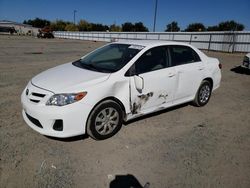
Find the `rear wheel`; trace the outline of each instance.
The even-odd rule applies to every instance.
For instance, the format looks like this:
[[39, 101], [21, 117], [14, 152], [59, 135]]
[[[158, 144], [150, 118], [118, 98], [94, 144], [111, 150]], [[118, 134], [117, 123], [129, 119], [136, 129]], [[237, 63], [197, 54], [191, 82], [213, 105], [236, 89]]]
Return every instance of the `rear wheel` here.
[[102, 102], [96, 106], [94, 110], [91, 113], [88, 120], [87, 125], [87, 131], [88, 135], [97, 140], [103, 140], [111, 137], [117, 133], [121, 128], [122, 124], [122, 111], [119, 105], [111, 100], [107, 100], [107, 101]]
[[212, 89], [212, 86], [210, 82], [206, 80], [203, 80], [198, 90], [194, 101], [193, 100], [194, 105], [199, 106], [197, 107], [203, 106], [207, 104], [210, 98]]

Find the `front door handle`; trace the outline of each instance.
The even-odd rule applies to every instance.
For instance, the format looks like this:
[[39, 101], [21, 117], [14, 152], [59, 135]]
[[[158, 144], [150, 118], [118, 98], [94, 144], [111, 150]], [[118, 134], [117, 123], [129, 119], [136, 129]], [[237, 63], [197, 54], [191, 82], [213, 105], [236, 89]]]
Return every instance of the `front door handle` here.
[[174, 73], [170, 73], [169, 72], [168, 77], [172, 77], [176, 75]]
[[204, 70], [204, 67], [199, 67], [198, 70]]

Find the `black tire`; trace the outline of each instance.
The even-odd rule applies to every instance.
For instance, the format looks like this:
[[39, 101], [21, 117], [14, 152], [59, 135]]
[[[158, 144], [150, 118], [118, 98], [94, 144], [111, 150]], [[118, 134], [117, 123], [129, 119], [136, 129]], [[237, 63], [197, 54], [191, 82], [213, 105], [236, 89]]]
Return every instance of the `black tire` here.
[[[94, 139], [97, 140], [102, 140], [107, 139], [113, 136], [114, 135], [121, 129], [123, 120], [123, 114], [120, 105], [115, 102], [111, 100], [107, 100], [102, 102], [95, 107], [92, 111], [88, 119], [86, 130], [88, 135]], [[102, 115], [105, 115], [106, 113], [106, 118]], [[112, 122], [118, 122], [116, 123], [110, 123]], [[105, 133], [106, 129], [108, 131]], [[103, 118], [100, 117], [103, 116]]]
[[203, 80], [196, 94], [195, 98], [193, 102], [194, 105], [198, 107], [205, 106], [208, 102], [211, 96], [212, 88], [212, 86], [210, 82], [206, 80]]

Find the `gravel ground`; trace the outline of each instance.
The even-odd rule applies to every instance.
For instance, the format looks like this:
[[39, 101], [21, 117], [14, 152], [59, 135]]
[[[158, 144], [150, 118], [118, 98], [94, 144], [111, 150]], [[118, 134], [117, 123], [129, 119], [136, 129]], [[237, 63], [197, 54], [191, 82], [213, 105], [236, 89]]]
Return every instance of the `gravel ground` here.
[[74, 60], [104, 43], [98, 42], [56, 39], [37, 39], [29, 37], [7, 36], [0, 36], [0, 162], [0, 187], [52, 187], [121, 188], [131, 185], [144, 185], [147, 181], [151, 184], [150, 188], [181, 187], [224, 187], [228, 188], [243, 187], [250, 187], [250, 76], [236, 66], [241, 64], [244, 54], [230, 54], [214, 52], [205, 52], [210, 56], [218, 58], [223, 66], [221, 87], [214, 92], [208, 105], [201, 108], [194, 107], [188, 104], [177, 107], [136, 120], [126, 124], [117, 135], [107, 140], [101, 141], [95, 141], [85, 136], [81, 136], [68, 139], [56, 139], [43, 136], [34, 131], [26, 125], [22, 118], [21, 113], [20, 95], [29, 80], [38, 73], [51, 67]]

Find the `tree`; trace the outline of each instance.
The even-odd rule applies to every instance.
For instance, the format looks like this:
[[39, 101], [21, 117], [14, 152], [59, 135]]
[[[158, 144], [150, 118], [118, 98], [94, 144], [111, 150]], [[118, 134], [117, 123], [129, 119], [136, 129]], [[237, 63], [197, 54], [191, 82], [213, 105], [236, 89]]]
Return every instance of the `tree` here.
[[124, 22], [126, 23], [122, 24], [122, 31], [127, 32], [136, 32], [134, 31], [143, 32], [148, 31], [148, 28], [144, 26], [145, 25], [141, 22], [137, 22], [134, 24], [130, 22]]
[[23, 24], [26, 24], [34, 26], [32, 27], [42, 28], [46, 26], [49, 26], [51, 24], [49, 20], [37, 18], [33, 19], [34, 20], [29, 19], [28, 21], [24, 20]]
[[207, 31], [219, 31], [219, 27], [216, 25], [214, 26], [209, 26], [207, 27]]
[[109, 27], [107, 25], [103, 25], [98, 23], [97, 24], [95, 23], [91, 23], [91, 27], [92, 31], [105, 31], [109, 30]]
[[70, 23], [66, 25], [65, 30], [68, 31], [79, 31], [78, 27], [74, 24], [72, 23]]
[[219, 23], [218, 25], [219, 31], [241, 31], [245, 29], [243, 28], [245, 28], [243, 24], [238, 23], [233, 20], [229, 21], [227, 21]]
[[122, 28], [118, 25], [112, 24], [111, 26], [110, 24], [109, 31], [114, 32], [121, 32], [122, 30]]
[[51, 23], [51, 29], [54, 31], [65, 31], [65, 27], [69, 24], [70, 24], [70, 22], [66, 22], [62, 20], [57, 20]]
[[207, 31], [240, 31], [244, 30], [245, 26], [243, 24], [235, 22], [235, 21], [232, 20], [230, 21], [221, 22], [217, 25], [213, 26], [209, 26], [207, 29]]
[[91, 31], [92, 30], [92, 26], [88, 21], [84, 20], [80, 20], [78, 24], [79, 31]]
[[98, 23], [91, 23], [85, 20], [80, 20], [78, 24], [79, 31], [105, 31], [109, 30], [109, 27], [106, 25], [105, 25]]
[[176, 32], [180, 31], [180, 27], [179, 27], [177, 22], [174, 21], [170, 23], [171, 24], [166, 25], [166, 30], [164, 31], [169, 32]]
[[148, 28], [144, 26], [145, 25], [141, 22], [138, 22], [134, 24], [134, 31], [141, 32], [148, 32]]
[[126, 23], [122, 24], [122, 31], [127, 32], [134, 31], [134, 25], [130, 22], [124, 22]]
[[193, 24], [189, 24], [188, 27], [184, 30], [190, 32], [201, 31], [205, 31], [206, 30], [205, 26], [201, 23], [191, 23]]

